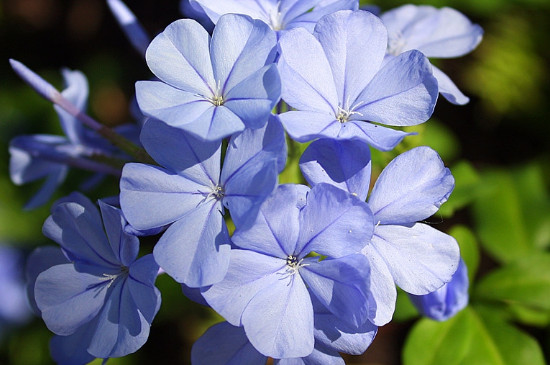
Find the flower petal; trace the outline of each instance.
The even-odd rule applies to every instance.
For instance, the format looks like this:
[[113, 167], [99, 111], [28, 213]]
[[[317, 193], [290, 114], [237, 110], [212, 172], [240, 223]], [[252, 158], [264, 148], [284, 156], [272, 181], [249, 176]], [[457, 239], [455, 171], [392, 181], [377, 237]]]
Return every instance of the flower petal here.
[[154, 38], [147, 50], [146, 55], [147, 64], [153, 73], [164, 82], [176, 88], [193, 93], [197, 93], [203, 96], [212, 96], [214, 92], [213, 88], [216, 84], [214, 80], [209, 48], [210, 42], [210, 36], [199, 23], [193, 20], [182, 19], [174, 22], [167, 26], [165, 30]]
[[296, 274], [291, 277], [289, 282], [281, 280], [258, 292], [250, 301], [244, 310], [242, 317], [242, 322], [247, 336], [252, 344], [260, 353], [274, 358], [303, 357], [309, 355], [313, 350], [314, 343], [313, 328], [313, 310], [309, 293], [300, 276]]
[[300, 158], [300, 168], [305, 178], [311, 186], [320, 183], [327, 183], [333, 185], [354, 195], [360, 200], [365, 201], [367, 196], [370, 184], [371, 162], [369, 146], [362, 141], [356, 140], [342, 140], [320, 139], [310, 144]]
[[379, 177], [371, 193], [368, 203], [374, 214], [375, 221], [384, 224], [402, 224], [413, 223], [427, 218], [434, 214], [447, 199], [454, 187], [454, 179], [449, 169], [445, 167], [438, 154], [429, 147], [417, 147], [398, 156], [388, 164]]
[[211, 188], [178, 175], [173, 174], [164, 169], [159, 167], [141, 164], [130, 163], [125, 165], [120, 183], [120, 203], [125, 217], [133, 227], [139, 230], [145, 230], [157, 227], [162, 227], [179, 219], [190, 211], [194, 209], [205, 199]]
[[38, 276], [35, 286], [35, 294], [36, 302], [42, 314], [43, 320], [51, 331], [59, 335], [69, 335], [75, 332], [79, 327], [88, 322], [96, 316], [103, 306], [108, 290], [108, 284], [112, 281], [108, 278], [102, 277], [76, 271], [73, 264], [62, 264], [54, 266], [43, 272]]
[[331, 185], [325, 184], [319, 184], [314, 186], [308, 194], [306, 206], [300, 212], [300, 232], [295, 253], [299, 253], [302, 257], [313, 251], [323, 255], [334, 257], [340, 257], [359, 252], [368, 242], [372, 236], [374, 224], [372, 214], [365, 203], [348, 193]]
[[295, 141], [302, 142], [306, 142], [318, 138], [337, 138], [342, 127], [341, 123], [337, 121], [334, 115], [329, 113], [312, 111], [291, 111], [280, 114], [279, 117], [287, 132]]
[[222, 280], [228, 268], [230, 256], [230, 240], [221, 211], [221, 204], [217, 202], [206, 202], [191, 210], [187, 214], [168, 228], [154, 248], [154, 256], [157, 263], [172, 277], [177, 281], [191, 287], [203, 287]]
[[106, 233], [110, 244], [118, 262], [125, 266], [129, 266], [137, 257], [139, 250], [139, 239], [135, 236], [127, 234], [124, 231], [126, 221], [122, 215], [121, 210], [105, 203], [103, 201], [99, 201], [99, 205]]
[[312, 111], [337, 115], [338, 96], [330, 66], [322, 46], [314, 36], [302, 28], [297, 28], [284, 33], [279, 40], [280, 57], [278, 64], [282, 85], [282, 98], [291, 106], [299, 110]]
[[341, 107], [347, 110], [351, 109], [351, 105], [379, 70], [383, 61], [387, 46], [387, 32], [380, 19], [371, 13], [364, 11], [339, 11], [323, 17], [317, 24], [314, 33], [323, 49], [331, 68]]
[[378, 225], [375, 229], [375, 233], [371, 242], [386, 263], [397, 285], [410, 294], [421, 295], [427, 294], [436, 290], [451, 280], [452, 276], [457, 269], [460, 257], [458, 245], [453, 237], [432, 228], [424, 224], [418, 223], [410, 227], [397, 225]]
[[226, 275], [223, 280], [207, 288], [203, 288], [202, 294], [210, 306], [226, 319], [230, 323], [235, 326], [242, 326], [241, 319], [243, 312], [248, 305], [251, 299], [264, 289], [269, 289], [281, 282], [281, 276], [278, 272], [286, 266], [285, 260], [268, 256], [252, 251], [246, 250], [232, 249], [230, 264]]
[[437, 79], [438, 83], [439, 91], [445, 98], [445, 99], [454, 104], [459, 105], [464, 105], [469, 102], [469, 98], [462, 93], [449, 77], [438, 68], [432, 65], [433, 75]]
[[412, 50], [395, 57], [390, 56], [381, 69], [358, 97], [356, 103], [360, 105], [355, 110], [358, 114], [352, 115], [352, 119], [366, 120], [394, 126], [408, 126], [420, 124], [429, 119], [433, 112], [438, 94], [437, 80], [433, 77], [430, 63], [424, 55], [418, 51]]
[[381, 151], [390, 151], [407, 136], [415, 134], [389, 128], [368, 122], [362, 121], [349, 121], [343, 124], [338, 136], [339, 139], [359, 139], [365, 142], [369, 145]]
[[193, 364], [200, 365], [223, 364], [229, 365], [252, 364], [265, 364], [267, 359], [265, 355], [260, 354], [250, 343], [243, 328], [233, 326], [227, 322], [221, 322], [210, 327], [193, 345], [191, 352], [191, 360]]
[[355, 254], [335, 259], [327, 259], [314, 263], [310, 261], [300, 269], [300, 273], [312, 294], [332, 313], [341, 320], [352, 326], [358, 327], [368, 320], [369, 308], [369, 263], [365, 256], [359, 254]]

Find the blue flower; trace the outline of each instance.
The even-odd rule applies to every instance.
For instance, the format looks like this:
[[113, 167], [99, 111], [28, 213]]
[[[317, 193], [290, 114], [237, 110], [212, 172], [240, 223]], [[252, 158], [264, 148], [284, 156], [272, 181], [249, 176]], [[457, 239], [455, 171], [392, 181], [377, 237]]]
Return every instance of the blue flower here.
[[[94, 160], [94, 156], [125, 158], [111, 144], [92, 131], [84, 127], [81, 122], [57, 105], [53, 105], [59, 117], [65, 136], [43, 135], [18, 136], [11, 140], [9, 149], [10, 155], [10, 176], [13, 182], [18, 185], [45, 178], [45, 182], [39, 191], [25, 204], [25, 209], [34, 209], [46, 203], [51, 197], [59, 185], [64, 181], [71, 166], [81, 168], [99, 173], [98, 175], [108, 174], [117, 176], [121, 175], [119, 169]], [[86, 109], [88, 94], [88, 85], [86, 77], [79, 71], [73, 71], [63, 68], [62, 73], [67, 87], [60, 94], [82, 112]], [[120, 127], [118, 131], [128, 136], [135, 134], [136, 128], [129, 125]]]
[[146, 53], [147, 62], [151, 70], [161, 81], [141, 81], [136, 84], [136, 94], [139, 106], [144, 114], [159, 119], [172, 126], [183, 129], [204, 140], [217, 141], [248, 128], [258, 129], [264, 126], [274, 106], [280, 97], [280, 81], [276, 66], [272, 63], [275, 56], [276, 34], [261, 21], [255, 21], [246, 16], [231, 14], [221, 18], [214, 30], [212, 37], [194, 20], [179, 20], [171, 24], [152, 41]]
[[444, 321], [452, 317], [461, 310], [468, 304], [469, 296], [468, 292], [469, 284], [467, 268], [462, 258], [459, 263], [457, 271], [453, 275], [451, 280], [443, 286], [435, 291], [424, 295], [416, 295], [408, 294], [412, 302], [422, 315], [438, 321]]
[[89, 362], [91, 357], [107, 358], [124, 356], [139, 349], [147, 340], [151, 323], [160, 306], [160, 292], [153, 286], [159, 269], [151, 254], [137, 259], [139, 244], [137, 237], [124, 234], [125, 221], [119, 210], [100, 201], [101, 214], [94, 204], [82, 195], [76, 193], [57, 202], [52, 208], [52, 215], [46, 220], [43, 229], [45, 235], [60, 244], [62, 250], [68, 261], [64, 264], [59, 254], [47, 249], [33, 259], [45, 259], [40, 272], [31, 267], [31, 281], [35, 276], [34, 299], [43, 319], [50, 330], [56, 334], [51, 343], [52, 357], [59, 363]]
[[[482, 40], [483, 30], [479, 25], [471, 23], [469, 19], [461, 13], [451, 8], [445, 7], [438, 9], [431, 6], [419, 6], [408, 4], [391, 10], [381, 15], [381, 19], [388, 30], [388, 54], [396, 56], [404, 52], [415, 49], [420, 51], [430, 58], [451, 58], [463, 56], [473, 50]], [[447, 75], [433, 65], [433, 73], [438, 82], [440, 92], [446, 99], [452, 103], [461, 105], [465, 104], [470, 100], [456, 86]]]
[[221, 142], [205, 142], [197, 139], [177, 128], [171, 127], [157, 120], [151, 119], [144, 125], [141, 138], [143, 144], [149, 153], [162, 167], [139, 164], [128, 164], [124, 167], [120, 186], [121, 190], [120, 201], [125, 216], [135, 229], [144, 230], [170, 225], [154, 248], [155, 259], [164, 270], [177, 281], [192, 287], [209, 285], [222, 279], [229, 263], [230, 242], [223, 215], [224, 208], [228, 208], [236, 225], [245, 226], [253, 222], [261, 204], [276, 186], [278, 174], [284, 166], [286, 155], [284, 132], [280, 122], [274, 118], [262, 128], [253, 130], [248, 129], [230, 139], [222, 168], [220, 168]]
[[[368, 257], [371, 267], [371, 291], [378, 306], [373, 323], [379, 325], [389, 322], [395, 307], [396, 294], [395, 283], [407, 292], [416, 295], [423, 295], [435, 291], [449, 281], [458, 267], [459, 257], [459, 248], [454, 238], [420, 222], [434, 214], [447, 199], [454, 187], [454, 179], [435, 151], [427, 147], [418, 147], [402, 154], [390, 162], [382, 172], [375, 184], [368, 200], [368, 204], [374, 215], [375, 228], [371, 242], [363, 248], [363, 253]], [[303, 154], [301, 162], [302, 170], [307, 181], [312, 185], [327, 183], [340, 187], [361, 200], [366, 199], [370, 182], [370, 157], [367, 146], [351, 141], [325, 140], [314, 141]]]
[[279, 1], [273, 0], [226, 0], [222, 1], [216, 0], [191, 0], [191, 5], [200, 7], [210, 18], [216, 24], [223, 14], [234, 13], [247, 15], [255, 19], [261, 20], [270, 26], [274, 30], [278, 32], [299, 27], [305, 28], [311, 32], [319, 19], [326, 15], [339, 10], [357, 10], [359, 4], [357, 0], [283, 0]]
[[[369, 266], [366, 257], [359, 253], [371, 236], [373, 228], [372, 216], [366, 204], [327, 184], [320, 184], [311, 189], [301, 185], [281, 185], [262, 206], [255, 222], [249, 229], [235, 231], [232, 240], [238, 248], [231, 250], [231, 258], [226, 276], [222, 281], [202, 290], [207, 303], [233, 325], [243, 326], [247, 336], [253, 346], [262, 354], [276, 358], [306, 357], [314, 350], [314, 322], [312, 296], [324, 307], [339, 319], [356, 329], [368, 321], [376, 306], [369, 293]], [[307, 256], [312, 252], [328, 257], [323, 260]]]
[[281, 121], [292, 138], [300, 142], [321, 138], [346, 139], [361, 139], [379, 150], [390, 150], [405, 137], [406, 133], [370, 123], [374, 122], [394, 126], [409, 126], [424, 122], [431, 116], [437, 99], [437, 83], [432, 75], [429, 61], [418, 51], [407, 52], [384, 62], [387, 40], [387, 32], [381, 21], [374, 14], [364, 11], [340, 11], [322, 18], [317, 24], [313, 35], [301, 28], [284, 33], [279, 42], [281, 56], [278, 64], [282, 83], [282, 98], [296, 110], [281, 114]]

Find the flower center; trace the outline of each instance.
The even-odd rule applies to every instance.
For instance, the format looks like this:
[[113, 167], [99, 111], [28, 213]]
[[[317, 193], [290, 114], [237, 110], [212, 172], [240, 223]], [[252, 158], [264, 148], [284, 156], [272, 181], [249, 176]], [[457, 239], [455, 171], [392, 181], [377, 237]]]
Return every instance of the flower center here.
[[291, 276], [297, 273], [301, 267], [306, 266], [308, 265], [302, 263], [304, 259], [299, 259], [297, 256], [293, 255], [288, 255], [286, 259], [286, 263], [287, 269], [286, 267], [286, 272]]
[[213, 190], [209, 193], [208, 197], [212, 197], [217, 200], [221, 200], [224, 196], [224, 189], [223, 187], [219, 185], [215, 185], [212, 189]]
[[284, 29], [283, 18], [282, 14], [280, 10], [280, 0], [277, 4], [277, 9], [269, 14], [271, 28], [276, 31], [278, 31]]
[[213, 93], [213, 96], [209, 97], [207, 97], [207, 100], [211, 102], [214, 106], [222, 106], [225, 102], [221, 88], [221, 82], [219, 79], [217, 82], [216, 88]]
[[359, 115], [363, 115], [361, 113], [354, 111], [353, 112], [353, 107], [348, 110], [345, 109], [339, 106], [338, 107], [338, 115], [337, 113], [336, 118], [340, 123], [344, 123], [348, 121], [349, 121], [350, 117], [355, 114]]
[[108, 274], [104, 273], [102, 276], [105, 278], [105, 282], [109, 282], [107, 286], [108, 289], [120, 275], [125, 275], [129, 273], [129, 268], [126, 266], [121, 266], [120, 268], [120, 272], [115, 274]]

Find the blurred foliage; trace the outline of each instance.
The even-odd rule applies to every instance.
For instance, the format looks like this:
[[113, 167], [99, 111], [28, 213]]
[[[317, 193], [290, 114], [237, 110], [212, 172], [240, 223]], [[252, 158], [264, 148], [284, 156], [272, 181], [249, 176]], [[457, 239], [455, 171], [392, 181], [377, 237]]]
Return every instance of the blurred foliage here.
[[[539, 365], [550, 356], [550, 156], [550, 85], [550, 49], [546, 45], [550, 27], [550, 2], [546, 0], [416, 0], [411, 3], [455, 7], [485, 29], [484, 41], [472, 54], [456, 60], [437, 60], [438, 64], [472, 100], [462, 107], [452, 105], [440, 98], [433, 120], [405, 130], [418, 133], [409, 137], [393, 152], [372, 151], [374, 180], [394, 156], [417, 146], [426, 145], [436, 149], [454, 174], [456, 184], [453, 194], [436, 215], [426, 222], [456, 237], [468, 269], [471, 286], [471, 305], [445, 323], [420, 318], [404, 292], [399, 291], [395, 320], [404, 324], [390, 324], [379, 329], [378, 337], [364, 355], [345, 358], [350, 363], [394, 365], [401, 362], [389, 356], [403, 350], [402, 361], [405, 365], [454, 364]], [[60, 134], [60, 127], [52, 107], [16, 78], [9, 68], [7, 58], [18, 58], [56, 86], [61, 84], [60, 67], [81, 69], [89, 77], [90, 89], [89, 113], [106, 124], [115, 125], [132, 120], [128, 108], [133, 96], [134, 81], [151, 77], [145, 64], [128, 44], [101, 0], [4, 0], [0, 5], [0, 39], [4, 61], [0, 63], [0, 144], [0, 241], [30, 250], [49, 241], [41, 235], [41, 225], [50, 212], [47, 206], [30, 213], [20, 209], [40, 185], [34, 184], [16, 187], [9, 180], [8, 141], [16, 135], [37, 133]], [[165, 275], [157, 280], [163, 299], [161, 309], [153, 324], [149, 341], [140, 351], [125, 358], [109, 360], [109, 365], [150, 364], [158, 360], [160, 354], [176, 363], [188, 363], [191, 345], [210, 325], [221, 320], [216, 314], [184, 297], [178, 284]], [[0, 338], [0, 363], [19, 365], [51, 364], [47, 345], [52, 333], [37, 319]], [[178, 0], [156, 3], [127, 0], [128, 4], [152, 35], [178, 17]], [[281, 176], [281, 182], [296, 182], [302, 179], [297, 162], [306, 145], [289, 143], [289, 164]], [[87, 173], [73, 171], [55, 197], [67, 195], [88, 177]], [[93, 199], [118, 193], [117, 183], [112, 179], [87, 194]], [[399, 0], [389, 0], [377, 4], [384, 11], [406, 3]]]

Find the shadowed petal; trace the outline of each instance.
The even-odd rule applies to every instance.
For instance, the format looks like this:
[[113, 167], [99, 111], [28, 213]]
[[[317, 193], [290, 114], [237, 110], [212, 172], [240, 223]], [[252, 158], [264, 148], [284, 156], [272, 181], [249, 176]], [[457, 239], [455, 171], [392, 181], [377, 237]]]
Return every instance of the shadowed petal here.
[[222, 364], [231, 365], [239, 365], [243, 364], [258, 365], [264, 365], [267, 359], [265, 355], [260, 354], [250, 343], [243, 328], [233, 326], [227, 322], [221, 322], [210, 327], [193, 345], [191, 352], [191, 360], [193, 364], [200, 365]]
[[81, 326], [95, 317], [102, 307], [108, 291], [109, 278], [101, 277], [75, 271], [74, 264], [60, 264], [52, 267], [38, 275], [35, 286], [35, 294], [36, 302], [42, 314], [42, 318], [51, 331], [60, 335], [69, 335], [73, 333]]
[[336, 120], [334, 114], [312, 111], [291, 111], [278, 115], [287, 132], [295, 141], [302, 142], [306, 142], [318, 138], [326, 137], [327, 138], [336, 138], [342, 128], [342, 124]]
[[469, 102], [469, 98], [462, 93], [449, 77], [438, 68], [432, 65], [433, 75], [437, 79], [438, 83], [439, 91], [445, 98], [445, 99], [454, 104], [461, 105], [467, 104]]
[[314, 185], [320, 183], [328, 183], [348, 192], [363, 201], [366, 199], [370, 184], [371, 162], [369, 145], [359, 140], [341, 140], [322, 139], [313, 142], [307, 148], [300, 159], [300, 168], [304, 176], [310, 185]]

